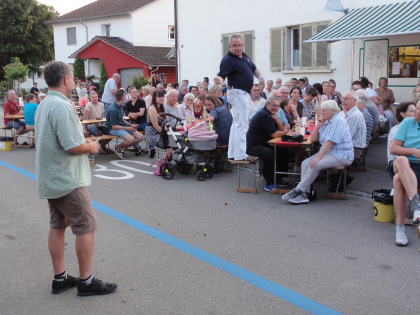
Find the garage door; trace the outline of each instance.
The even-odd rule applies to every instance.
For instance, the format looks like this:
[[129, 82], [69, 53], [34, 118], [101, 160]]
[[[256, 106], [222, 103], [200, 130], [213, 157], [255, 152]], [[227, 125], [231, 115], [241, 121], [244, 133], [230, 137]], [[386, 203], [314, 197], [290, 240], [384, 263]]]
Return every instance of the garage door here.
[[139, 74], [143, 75], [143, 69], [133, 68], [127, 68], [129, 69], [124, 69], [120, 70], [121, 82], [121, 87], [125, 89], [128, 87], [133, 77], [137, 77]]

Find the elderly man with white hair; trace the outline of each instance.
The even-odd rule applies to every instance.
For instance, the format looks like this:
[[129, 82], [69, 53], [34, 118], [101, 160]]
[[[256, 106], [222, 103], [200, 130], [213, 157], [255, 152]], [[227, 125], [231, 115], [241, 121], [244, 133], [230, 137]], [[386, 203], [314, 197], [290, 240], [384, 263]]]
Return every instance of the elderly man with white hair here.
[[368, 110], [367, 111], [366, 105], [369, 101], [369, 97], [367, 93], [363, 90], [358, 90], [356, 91], [357, 99], [357, 106], [359, 110], [360, 110], [364, 117], [366, 128], [366, 147], [369, 143], [372, 135], [373, 124], [373, 120], [372, 116]]
[[109, 107], [110, 106], [114, 103], [115, 99], [115, 95], [118, 89], [117, 85], [120, 81], [120, 76], [118, 73], [114, 73], [112, 77], [108, 79], [104, 87], [104, 91], [101, 100], [104, 105], [104, 117], [106, 117], [107, 111]]
[[321, 144], [321, 148], [319, 152], [306, 159], [302, 163], [301, 180], [297, 187], [282, 196], [282, 200], [295, 204], [301, 204], [309, 202], [308, 194], [311, 186], [317, 177], [320, 171], [331, 167], [340, 166], [347, 166], [352, 163], [354, 156], [354, 151], [349, 128], [343, 117], [339, 114], [340, 110], [337, 104], [334, 100], [328, 100], [321, 104], [320, 111], [321, 115], [318, 119], [318, 123], [311, 135], [311, 142], [319, 141]]
[[[177, 117], [178, 117], [178, 103], [177, 105], [178, 98], [178, 94], [177, 90], [173, 89], [172, 89], [167, 93], [167, 97], [166, 101], [164, 105], [165, 112], [173, 115]], [[167, 120], [172, 127], [176, 127], [176, 121], [177, 120], [172, 117], [167, 116]]]
[[357, 96], [355, 92], [351, 91], [344, 93], [342, 99], [343, 111], [344, 117], [349, 127], [350, 132], [352, 137], [352, 141], [354, 149], [354, 161], [358, 161], [362, 154], [363, 150], [366, 146], [366, 128], [365, 121], [363, 115], [357, 107]]

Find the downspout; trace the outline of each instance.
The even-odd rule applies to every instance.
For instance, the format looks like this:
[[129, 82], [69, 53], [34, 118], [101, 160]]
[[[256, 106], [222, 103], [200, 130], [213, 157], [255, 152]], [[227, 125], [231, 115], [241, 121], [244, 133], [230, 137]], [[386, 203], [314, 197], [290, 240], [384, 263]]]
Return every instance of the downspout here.
[[[87, 25], [86, 25], [81, 21], [83, 20], [80, 20], [80, 24], [84, 26], [86, 30], [86, 43], [88, 43], [88, 29]], [[87, 74], [89, 77], [90, 73], [90, 66], [89, 68], [90, 59], [87, 60], [88, 65], [87, 63], [88, 74]]]
[[174, 18], [175, 36], [175, 47], [176, 65], [176, 78], [175, 82], [179, 82], [178, 78], [179, 76], [179, 63], [178, 44], [178, 35], [177, 10], [177, 0], [174, 0]]
[[[351, 76], [350, 85], [351, 85], [353, 81], [354, 69], [354, 39], [352, 39], [351, 52]], [[359, 62], [360, 64], [360, 59]]]

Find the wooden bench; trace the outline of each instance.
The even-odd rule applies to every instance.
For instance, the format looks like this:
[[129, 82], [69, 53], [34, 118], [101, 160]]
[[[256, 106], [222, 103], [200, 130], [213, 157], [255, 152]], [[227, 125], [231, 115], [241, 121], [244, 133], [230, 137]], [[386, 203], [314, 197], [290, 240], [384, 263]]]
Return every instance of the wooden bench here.
[[[327, 169], [327, 190], [329, 189], [329, 179], [330, 171], [332, 171], [336, 172], [336, 171], [340, 172], [340, 179], [339, 179], [335, 193], [331, 193], [327, 191], [327, 199], [328, 197], [330, 199], [347, 200], [347, 196], [346, 191], [347, 188], [346, 185], [347, 167], [343, 166], [339, 166], [335, 167], [332, 167]], [[343, 192], [344, 193], [342, 193], [338, 191], [339, 189], [340, 183], [343, 178], [344, 187]]]
[[[237, 165], [238, 173], [238, 185], [237, 192], [244, 193], [251, 193], [255, 194], [257, 193], [256, 184], [256, 174], [258, 171], [257, 165], [258, 157], [255, 157], [255, 159], [251, 161], [230, 161], [231, 165]], [[248, 185], [253, 175], [254, 181], [254, 188], [242, 187], [241, 186], [241, 178], [240, 180], [241, 175], [241, 171], [240, 167], [246, 165], [250, 165], [252, 164], [254, 165], [254, 169], [252, 169], [252, 172], [248, 181]]]

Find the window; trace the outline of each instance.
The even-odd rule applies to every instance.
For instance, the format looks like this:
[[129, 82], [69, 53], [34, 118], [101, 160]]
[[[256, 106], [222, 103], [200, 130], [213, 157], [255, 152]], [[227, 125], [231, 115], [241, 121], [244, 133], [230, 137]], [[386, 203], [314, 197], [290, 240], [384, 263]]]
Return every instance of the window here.
[[101, 25], [101, 35], [104, 36], [110, 37], [111, 35], [111, 25], [109, 24], [105, 24]]
[[389, 51], [388, 78], [420, 78], [420, 46], [401, 46], [399, 47], [390, 47]]
[[76, 27], [70, 27], [72, 28], [67, 28], [67, 45], [77, 45], [76, 32]]
[[[253, 61], [253, 40], [254, 36], [253, 31], [248, 31], [250, 32], [239, 32], [237, 33], [241, 34], [244, 39], [244, 51], [247, 56]], [[223, 34], [222, 37], [222, 56], [226, 55], [226, 54], [229, 50], [229, 36], [234, 33], [230, 33], [228, 34]]]
[[271, 45], [271, 52], [270, 59], [271, 65], [270, 69], [273, 71], [290, 70], [329, 70], [329, 45], [322, 43], [304, 43], [304, 41], [325, 29], [330, 24], [327, 22], [321, 22], [319, 23], [305, 24], [297, 26], [274, 28], [270, 29]]
[[173, 25], [169, 25], [168, 28], [168, 39], [174, 40], [175, 38], [175, 27]]

